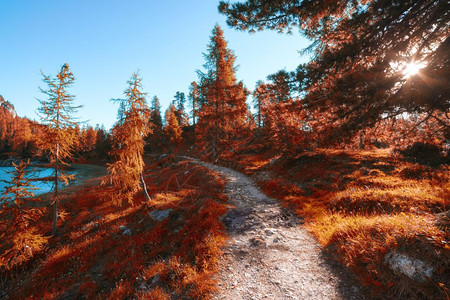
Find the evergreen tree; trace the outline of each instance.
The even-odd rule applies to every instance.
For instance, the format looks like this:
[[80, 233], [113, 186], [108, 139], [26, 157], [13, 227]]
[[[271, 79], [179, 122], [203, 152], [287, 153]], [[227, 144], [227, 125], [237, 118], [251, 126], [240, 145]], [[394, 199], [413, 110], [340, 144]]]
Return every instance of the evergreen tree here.
[[267, 86], [261, 81], [257, 81], [255, 90], [253, 93], [253, 107], [256, 111], [255, 116], [257, 126], [260, 128], [263, 126], [263, 115], [262, 110], [263, 112], [264, 108], [268, 102], [268, 95]]
[[195, 127], [197, 119], [197, 112], [199, 108], [199, 102], [200, 94], [197, 82], [196, 83], [195, 81], [191, 83], [190, 88], [189, 98], [190, 102], [190, 106], [192, 110], [191, 112], [192, 122], [193, 126]]
[[223, 35], [222, 30], [217, 24], [212, 31], [212, 35], [208, 48], [208, 53], [204, 55], [206, 60], [205, 66], [206, 72], [198, 72], [200, 79], [200, 90], [204, 100], [198, 113], [198, 126], [196, 126], [196, 132], [200, 142], [206, 150], [211, 150], [214, 156], [226, 149], [233, 138], [238, 138], [247, 127], [248, 108], [245, 102], [248, 93], [241, 82], [237, 82], [235, 75], [236, 69], [235, 64], [235, 56], [232, 51], [227, 48], [227, 43]]
[[175, 95], [174, 99], [172, 103], [174, 105], [175, 109], [175, 114], [177, 118], [179, 125], [183, 127], [185, 126], [189, 126], [188, 116], [186, 115], [185, 110], [185, 106], [186, 98], [184, 93], [177, 91]]
[[185, 93], [177, 91], [174, 97], [174, 99], [172, 103], [175, 107], [176, 109], [180, 111], [184, 111], [185, 107], [186, 97], [185, 98]]
[[0, 203], [3, 207], [0, 211], [0, 247], [0, 270], [4, 268], [9, 269], [20, 265], [28, 260], [33, 256], [35, 252], [41, 251], [48, 238], [38, 233], [35, 222], [39, 214], [38, 210], [26, 207], [25, 203], [30, 197], [34, 196], [32, 190], [36, 189], [32, 185], [26, 169], [29, 167], [29, 162], [22, 161], [18, 164], [13, 164], [14, 169], [12, 178], [4, 190], [0, 194]]
[[147, 143], [146, 148], [149, 151], [154, 151], [158, 152], [161, 151], [163, 143], [163, 127], [161, 113], [161, 108], [159, 100], [157, 96], [154, 96], [152, 100], [150, 113], [149, 124], [150, 132], [146, 140]]
[[304, 139], [306, 135], [305, 128], [305, 118], [299, 110], [299, 102], [291, 96], [290, 87], [284, 79], [284, 73], [279, 73], [268, 77], [273, 81], [267, 84], [259, 81], [254, 93], [254, 106], [256, 110], [256, 118], [259, 125], [258, 136], [263, 140], [265, 145], [284, 153], [295, 153], [300, 150], [300, 147], [304, 146]]
[[181, 128], [178, 122], [178, 119], [176, 113], [177, 110], [174, 105], [170, 105], [165, 114], [165, 120], [164, 133], [171, 155], [175, 152], [180, 144], [182, 139], [181, 132]]
[[116, 188], [116, 192], [111, 195], [113, 201], [117, 204], [121, 203], [126, 199], [129, 204], [133, 203], [133, 197], [140, 188], [141, 188], [147, 201], [151, 200], [150, 199], [143, 176], [144, 160], [143, 162], [144, 143], [144, 139], [149, 132], [148, 120], [149, 118], [149, 110], [147, 106], [145, 98], [146, 94], [142, 92], [141, 78], [139, 78], [137, 73], [134, 73], [128, 83], [128, 88], [124, 91], [125, 99], [115, 99], [116, 102], [125, 103], [119, 107], [126, 108], [123, 112], [123, 118], [118, 120], [112, 130], [113, 142], [113, 146], [110, 155], [115, 159], [114, 163], [108, 165], [108, 174], [103, 183], [110, 183]]
[[[448, 25], [450, 6], [449, 2], [444, 0], [398, 0], [392, 1], [382, 0], [360, 1], [343, 0], [333, 1], [248, 0], [231, 4], [227, 1], [220, 1], [219, 10], [228, 16], [227, 24], [239, 29], [251, 31], [267, 29], [282, 31], [290, 31], [297, 26], [313, 43], [309, 49], [314, 53], [310, 63], [300, 66], [292, 80], [296, 80], [300, 90], [306, 92], [305, 103], [311, 111], [318, 110], [330, 116], [321, 127], [326, 131], [335, 132], [332, 136], [341, 139], [343, 133], [352, 133], [366, 127], [370, 127], [380, 120], [408, 114], [426, 114], [429, 120], [436, 120], [440, 125], [440, 132], [445, 131], [450, 138], [450, 122], [446, 115], [450, 109], [450, 70]], [[417, 72], [408, 73], [412, 69]]]
[[49, 97], [45, 100], [38, 100], [41, 106], [38, 110], [42, 123], [47, 125], [45, 128], [45, 133], [42, 139], [41, 147], [49, 152], [50, 160], [53, 166], [54, 171], [53, 214], [53, 234], [56, 234], [57, 227], [59, 196], [59, 181], [68, 184], [68, 180], [73, 179], [72, 175], [66, 175], [63, 171], [63, 167], [69, 164], [67, 162], [72, 156], [72, 147], [76, 139], [72, 129], [78, 124], [74, 119], [73, 115], [79, 107], [73, 106], [74, 96], [67, 92], [67, 88], [71, 86], [75, 80], [74, 75], [70, 72], [68, 64], [64, 64], [55, 78], [42, 74], [44, 78], [43, 81], [47, 84], [48, 89], [40, 91]]
[[97, 131], [95, 146], [95, 155], [97, 160], [104, 159], [108, 158], [107, 157], [108, 149], [110, 149], [111, 145], [110, 144], [110, 138], [108, 133], [105, 129], [103, 125], [101, 127], [97, 124], [95, 128], [96, 133]]

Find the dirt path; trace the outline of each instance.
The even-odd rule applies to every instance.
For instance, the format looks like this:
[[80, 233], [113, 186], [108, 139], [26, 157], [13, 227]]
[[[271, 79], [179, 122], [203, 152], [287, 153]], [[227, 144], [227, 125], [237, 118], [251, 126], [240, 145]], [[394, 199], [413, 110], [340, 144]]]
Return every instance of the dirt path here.
[[225, 248], [220, 267], [219, 290], [212, 298], [214, 299], [363, 299], [360, 289], [345, 271], [337, 264], [325, 258], [318, 244], [301, 225], [301, 220], [260, 191], [253, 180], [243, 174], [231, 169], [196, 160], [194, 161], [223, 175], [227, 180], [226, 190], [230, 203], [235, 207], [227, 212], [223, 220], [230, 237]]

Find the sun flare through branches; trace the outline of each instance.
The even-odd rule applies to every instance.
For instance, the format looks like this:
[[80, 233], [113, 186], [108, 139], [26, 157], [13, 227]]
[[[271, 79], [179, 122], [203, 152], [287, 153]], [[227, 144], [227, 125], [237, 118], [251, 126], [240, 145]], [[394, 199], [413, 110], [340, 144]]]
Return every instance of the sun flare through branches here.
[[404, 76], [405, 78], [409, 78], [416, 75], [420, 73], [420, 70], [424, 68], [425, 66], [426, 65], [422, 62], [420, 63], [413, 61], [407, 64], [406, 65], [403, 71]]

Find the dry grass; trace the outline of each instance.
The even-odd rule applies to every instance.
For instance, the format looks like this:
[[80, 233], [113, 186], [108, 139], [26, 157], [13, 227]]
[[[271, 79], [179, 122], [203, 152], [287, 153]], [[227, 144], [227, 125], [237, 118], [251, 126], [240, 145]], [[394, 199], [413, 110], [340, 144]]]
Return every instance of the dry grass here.
[[[185, 162], [157, 162], [149, 165], [145, 171], [145, 178], [153, 199], [152, 203], [143, 203], [143, 195], [136, 195], [136, 206], [117, 207], [108, 202], [106, 195], [113, 191], [108, 188], [92, 185], [64, 196], [61, 202], [67, 214], [66, 219], [59, 222], [60, 236], [50, 239], [45, 250], [16, 275], [8, 279], [3, 288], [11, 299], [54, 299], [58, 297], [116, 299], [134, 298], [141, 299], [162, 299], [190, 297], [202, 299], [207, 298], [215, 288], [214, 275], [217, 270], [218, 258], [225, 240], [224, 229], [218, 218], [226, 211], [223, 180], [207, 169]], [[169, 217], [159, 222], [149, 216], [150, 211], [171, 209]], [[43, 232], [50, 232], [50, 219], [42, 218], [41, 222]]]
[[[258, 180], [261, 187], [268, 195], [281, 200], [287, 206], [295, 210], [300, 216], [305, 217], [307, 227], [328, 252], [353, 271], [364, 284], [372, 286], [375, 294], [391, 297], [445, 299], [448, 295], [450, 252], [448, 227], [437, 226], [437, 213], [449, 211], [450, 202], [450, 178], [448, 166], [433, 168], [407, 162], [391, 154], [390, 150], [349, 151], [323, 149], [316, 152], [292, 158], [278, 158], [271, 155], [236, 155], [236, 167], [249, 174], [267, 173], [271, 174], [272, 179]], [[429, 278], [424, 282], [418, 282], [404, 275], [393, 272], [385, 263], [385, 256], [389, 253], [401, 253], [423, 261], [434, 268], [433, 278]]]

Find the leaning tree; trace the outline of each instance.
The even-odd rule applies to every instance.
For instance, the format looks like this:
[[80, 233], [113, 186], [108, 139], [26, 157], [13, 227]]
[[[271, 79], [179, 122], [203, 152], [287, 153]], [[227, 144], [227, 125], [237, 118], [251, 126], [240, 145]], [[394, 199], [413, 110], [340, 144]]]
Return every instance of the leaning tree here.
[[144, 162], [143, 158], [144, 148], [144, 141], [150, 130], [148, 122], [150, 114], [146, 101], [146, 94], [142, 92], [142, 80], [135, 72], [128, 82], [128, 88], [124, 91], [125, 99], [115, 99], [113, 100], [120, 103], [120, 111], [118, 120], [112, 130], [113, 146], [110, 155], [115, 161], [108, 165], [108, 174], [103, 182], [105, 184], [110, 183], [116, 188], [115, 192], [111, 194], [111, 198], [117, 204], [121, 204], [125, 199], [129, 204], [133, 203], [133, 197], [141, 188], [147, 201], [149, 201], [150, 197], [147, 191], [143, 175]]

